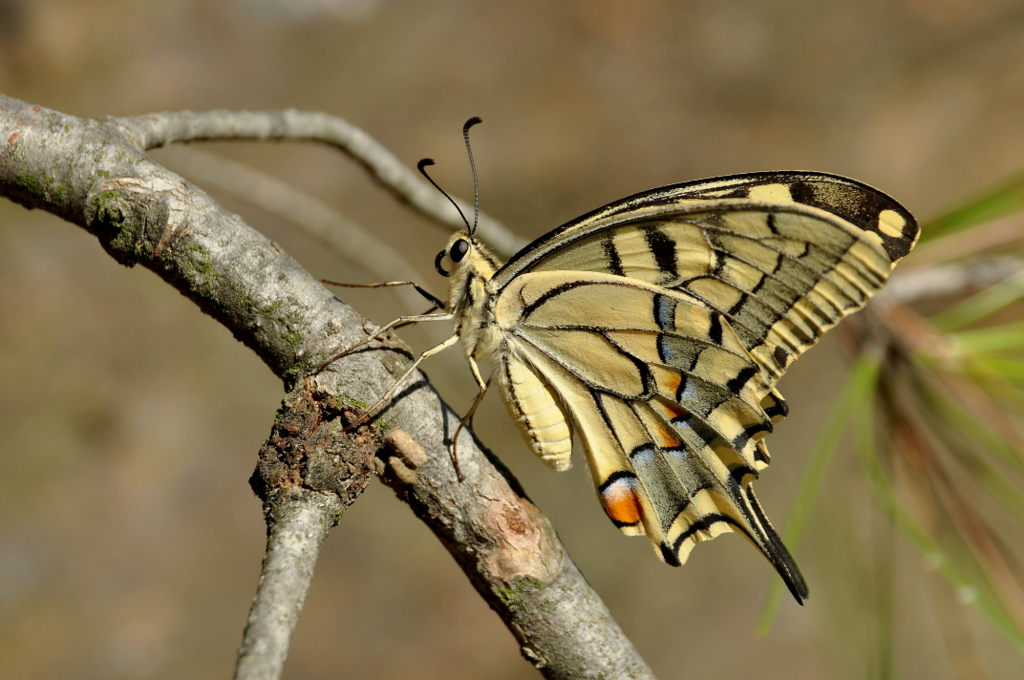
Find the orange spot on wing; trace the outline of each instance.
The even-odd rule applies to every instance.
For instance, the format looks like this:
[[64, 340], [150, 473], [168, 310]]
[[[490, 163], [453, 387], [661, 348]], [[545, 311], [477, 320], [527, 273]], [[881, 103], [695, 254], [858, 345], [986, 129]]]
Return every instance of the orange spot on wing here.
[[671, 428], [665, 427], [659, 427], [657, 431], [661, 438], [661, 439], [658, 443], [661, 448], [675, 448], [682, 445], [682, 441], [677, 437], [675, 432]]
[[677, 393], [682, 381], [682, 376], [675, 373], [670, 373], [664, 377], [661, 381], [663, 389], [663, 393], [673, 395]]
[[601, 494], [601, 500], [609, 517], [619, 525], [635, 525], [641, 521], [641, 508], [640, 501], [636, 493], [633, 480], [622, 479], [606, 488]]

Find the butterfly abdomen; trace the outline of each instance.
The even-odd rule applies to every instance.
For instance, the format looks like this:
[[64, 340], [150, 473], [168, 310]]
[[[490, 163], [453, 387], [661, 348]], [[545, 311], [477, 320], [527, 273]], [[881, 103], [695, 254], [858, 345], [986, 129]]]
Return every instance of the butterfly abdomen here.
[[568, 469], [571, 464], [572, 433], [567, 420], [567, 415], [554, 389], [535, 372], [528, 362], [512, 360], [507, 351], [501, 353], [499, 378], [505, 402], [514, 421], [533, 452], [552, 468], [559, 471]]
[[[555, 389], [537, 373], [530, 363], [520, 360], [507, 335], [508, 330], [496, 321], [494, 306], [497, 296], [489, 285], [492, 275], [500, 264], [496, 257], [474, 240], [463, 261], [451, 272], [449, 305], [456, 317], [456, 334], [460, 337], [467, 357], [473, 362], [494, 359], [497, 376], [505, 402], [514, 421], [533, 452], [555, 470], [566, 470], [571, 464], [572, 435], [565, 410]], [[466, 237], [457, 234], [452, 241]]]

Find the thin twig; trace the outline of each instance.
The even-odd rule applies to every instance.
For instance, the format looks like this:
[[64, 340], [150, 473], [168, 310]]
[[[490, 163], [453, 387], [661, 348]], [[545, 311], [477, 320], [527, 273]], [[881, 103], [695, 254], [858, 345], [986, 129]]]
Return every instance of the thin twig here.
[[929, 265], [898, 272], [875, 298], [905, 304], [911, 304], [927, 300], [948, 299], [971, 294], [1000, 282], [1024, 270], [1024, 260], [1018, 257], [1002, 256], [980, 257], [963, 261]]
[[[131, 137], [139, 148], [146, 150], [178, 142], [245, 140], [303, 140], [321, 142], [338, 148], [364, 167], [377, 182], [401, 201], [427, 217], [455, 229], [463, 228], [462, 220], [448, 202], [388, 150], [361, 129], [338, 117], [316, 112], [288, 110], [262, 112], [217, 110], [201, 112], [188, 111], [159, 113], [114, 119], [123, 132]], [[479, 233], [496, 251], [507, 257], [521, 249], [526, 244], [495, 219], [480, 214]]]
[[310, 585], [320, 548], [341, 505], [339, 498], [297, 488], [287, 499], [280, 499], [269, 506], [273, 516], [267, 518], [268, 536], [260, 583], [249, 614], [239, 653], [234, 680], [271, 680], [281, 677], [290, 641]]
[[364, 427], [351, 437], [341, 436], [358, 415], [353, 409], [343, 407], [313, 390], [310, 381], [305, 381], [288, 394], [275, 417], [273, 430], [260, 451], [259, 461], [249, 484], [262, 501], [268, 531], [266, 552], [259, 584], [239, 650], [235, 680], [272, 680], [281, 676], [291, 639], [311, 582], [317, 557], [328, 531], [336, 525], [345, 509], [359, 497], [369, 482], [377, 443], [373, 433]]

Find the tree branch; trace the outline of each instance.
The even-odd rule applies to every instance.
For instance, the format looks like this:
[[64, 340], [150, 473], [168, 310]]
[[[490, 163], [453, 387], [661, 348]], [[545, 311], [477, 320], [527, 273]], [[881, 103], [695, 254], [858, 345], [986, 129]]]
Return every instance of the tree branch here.
[[344, 427], [359, 416], [351, 409], [328, 409], [303, 385], [289, 394], [275, 418], [274, 430], [261, 450], [258, 465], [249, 483], [263, 502], [268, 532], [266, 553], [258, 590], [253, 602], [239, 651], [235, 680], [273, 680], [282, 674], [289, 644], [310, 586], [317, 557], [329, 530], [336, 525], [345, 509], [361, 494], [369, 481], [376, 444], [374, 434], [364, 427], [353, 437], [344, 437]]
[[238, 680], [270, 680], [280, 677], [283, 671], [289, 644], [311, 582], [318, 554], [341, 504], [336, 496], [327, 496], [303, 489], [295, 489], [289, 499], [275, 499], [266, 505], [268, 534], [267, 546], [259, 587], [251, 608], [240, 648], [234, 678]]
[[[290, 223], [329, 246], [340, 256], [365, 268], [380, 281], [406, 280], [414, 277], [417, 270], [402, 254], [361, 226], [343, 217], [336, 211], [319, 200], [250, 167], [215, 155], [181, 147], [173, 147], [162, 152], [161, 156], [169, 156], [171, 166], [179, 168], [184, 174], [206, 186], [213, 186]], [[422, 313], [427, 303], [423, 297], [408, 287], [399, 287], [393, 290], [411, 315]]]
[[[451, 204], [417, 174], [402, 163], [388, 150], [363, 131], [338, 117], [316, 112], [304, 112], [289, 109], [281, 111], [255, 112], [235, 112], [220, 110], [201, 112], [166, 112], [116, 119], [116, 123], [141, 149], [147, 150], [178, 142], [209, 140], [300, 140], [321, 142], [338, 148], [366, 169], [374, 179], [397, 198], [424, 216], [458, 230], [464, 227], [462, 220]], [[495, 219], [481, 213], [478, 229], [480, 236], [506, 258], [521, 249], [526, 244]], [[473, 206], [460, 201], [460, 206], [465, 214], [471, 214]]]
[[[312, 497], [305, 492], [334, 494], [342, 507], [361, 491], [359, 471], [376, 432], [343, 433], [358, 395], [380, 394], [409, 362], [410, 352], [396, 338], [387, 338], [369, 351], [352, 353], [312, 379], [305, 377], [331, 355], [365, 337], [364, 320], [327, 291], [279, 247], [215, 203], [208, 195], [150, 160], [124, 126], [113, 120], [83, 120], [0, 95], [0, 193], [27, 207], [45, 209], [93, 233], [107, 252], [124, 265], [150, 268], [251, 347], [292, 392], [284, 405], [307, 404], [298, 421], [309, 425], [273, 433], [264, 448], [253, 483], [268, 503], [268, 549], [263, 579], [271, 587], [278, 564], [302, 572], [290, 586], [277, 588], [270, 608], [261, 588], [240, 654], [239, 673], [265, 639], [269, 651], [260, 657], [283, 660], [281, 629], [264, 639], [260, 624], [274, 613], [299, 611], [322, 530], [302, 531], [311, 518], [297, 519], [278, 500]], [[549, 678], [654, 677], [570, 560], [547, 521], [522, 493], [514, 479], [465, 430], [459, 441], [460, 465], [468, 480], [459, 484], [446, 449], [459, 420], [420, 375], [377, 419], [390, 431], [390, 448], [380, 452], [383, 477], [441, 539], [477, 589], [516, 636], [524, 655]], [[287, 546], [300, 534], [310, 555], [297, 559]], [[342, 458], [351, 474], [333, 474], [323, 463]], [[312, 513], [321, 518], [330, 516], [333, 500]], [[304, 120], [317, 114], [268, 114]], [[274, 442], [275, 435], [292, 443]]]

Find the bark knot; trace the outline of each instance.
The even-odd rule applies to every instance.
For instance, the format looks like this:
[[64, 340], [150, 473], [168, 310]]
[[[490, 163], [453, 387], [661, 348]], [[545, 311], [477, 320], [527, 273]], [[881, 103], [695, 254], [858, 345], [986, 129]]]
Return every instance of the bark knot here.
[[266, 503], [275, 492], [300, 487], [321, 493], [336, 495], [341, 499], [343, 509], [352, 503], [366, 487], [371, 476], [378, 439], [371, 425], [366, 425], [346, 433], [346, 427], [357, 420], [362, 413], [327, 394], [313, 391], [305, 382], [286, 395], [278, 412], [270, 435], [260, 450], [258, 463], [249, 481], [254, 493]]
[[490, 503], [487, 511], [486, 522], [491, 528], [491, 533], [497, 540], [490, 555], [485, 559], [484, 566], [491, 577], [507, 584], [515, 583], [524, 578], [536, 584], [549, 583], [562, 569], [561, 555], [549, 523], [531, 502], [521, 497], [508, 498], [500, 498]]
[[89, 194], [86, 205], [86, 227], [97, 236], [105, 250], [119, 262], [127, 266], [134, 266], [141, 258], [152, 256], [160, 243], [165, 241], [165, 235], [171, 223], [172, 211], [172, 199], [165, 191], [161, 191], [136, 178], [127, 177], [100, 182]]

